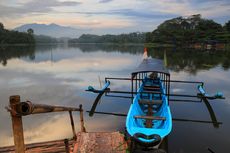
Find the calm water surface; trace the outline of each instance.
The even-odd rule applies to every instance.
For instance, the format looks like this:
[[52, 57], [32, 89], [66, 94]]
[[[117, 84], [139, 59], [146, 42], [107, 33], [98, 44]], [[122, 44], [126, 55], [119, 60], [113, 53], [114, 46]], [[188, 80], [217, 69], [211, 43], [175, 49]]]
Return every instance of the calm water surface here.
[[[22, 101], [29, 100], [35, 103], [39, 103], [55, 105], [74, 106], [78, 107], [82, 103], [84, 110], [90, 110], [96, 94], [84, 92], [90, 84], [96, 88], [100, 88], [99, 80], [103, 80], [106, 77], [130, 77], [131, 71], [142, 61], [142, 56], [143, 46], [128, 46], [83, 44], [71, 46], [59, 45], [28, 47], [8, 47], [0, 49], [0, 146], [5, 146], [13, 144], [12, 132], [10, 114], [4, 108], [8, 103], [8, 99], [10, 95], [20, 95]], [[206, 89], [209, 93], [214, 93], [219, 90], [223, 92], [226, 98], [225, 100], [214, 100], [210, 102], [213, 112], [207, 109], [206, 105], [198, 99], [191, 99], [197, 101], [193, 103], [177, 102], [170, 102], [173, 118], [210, 121], [214, 118], [223, 123], [222, 125], [214, 124], [174, 121], [173, 124], [173, 129], [167, 140], [166, 150], [171, 153], [210, 153], [206, 148], [210, 148], [217, 153], [224, 153], [230, 151], [230, 123], [229, 119], [230, 113], [230, 106], [229, 102], [230, 94], [230, 51], [200, 51], [177, 49], [150, 49], [149, 54], [153, 57], [166, 60], [172, 79], [181, 80], [189, 80], [204, 81]], [[24, 133], [26, 143], [37, 142], [71, 137], [72, 133], [68, 113], [65, 112], [61, 113], [56, 113], [33, 115], [23, 117]], [[125, 117], [111, 116], [101, 115], [97, 114], [90, 118], [85, 112], [84, 116], [87, 131], [124, 131], [125, 123]], [[131, 101], [127, 99], [108, 97], [103, 97], [101, 102], [97, 109], [99, 111], [127, 113]], [[196, 95], [197, 91], [196, 85], [188, 85], [172, 84], [171, 93], [184, 93]], [[129, 90], [129, 83], [116, 81], [111, 83], [111, 89], [116, 90]], [[76, 111], [74, 115], [77, 131], [80, 131], [79, 120], [79, 115]]]

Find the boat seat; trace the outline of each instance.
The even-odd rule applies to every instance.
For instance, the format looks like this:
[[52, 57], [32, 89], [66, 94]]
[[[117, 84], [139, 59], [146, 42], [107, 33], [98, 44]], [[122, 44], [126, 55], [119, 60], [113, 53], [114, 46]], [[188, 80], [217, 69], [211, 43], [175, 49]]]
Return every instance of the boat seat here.
[[162, 92], [158, 91], [145, 91], [145, 90], [140, 93], [145, 94], [160, 94], [161, 96]]
[[149, 91], [143, 90], [145, 91], [140, 92], [140, 97], [143, 98], [149, 98], [151, 94], [158, 95], [159, 95], [160, 99], [161, 98], [162, 92], [158, 91]]
[[153, 120], [161, 120], [165, 121], [167, 119], [165, 117], [155, 116], [134, 116], [135, 119], [140, 119]]
[[160, 87], [150, 86], [144, 86], [143, 88], [144, 90], [153, 91], [159, 91], [160, 89]]
[[138, 100], [139, 104], [155, 105], [161, 105], [163, 103], [162, 100], [154, 100], [144, 99], [140, 99]]
[[149, 87], [160, 88], [160, 84], [144, 84], [144, 86]]
[[144, 87], [151, 87], [156, 88], [160, 88], [160, 85], [156, 84], [145, 84]]

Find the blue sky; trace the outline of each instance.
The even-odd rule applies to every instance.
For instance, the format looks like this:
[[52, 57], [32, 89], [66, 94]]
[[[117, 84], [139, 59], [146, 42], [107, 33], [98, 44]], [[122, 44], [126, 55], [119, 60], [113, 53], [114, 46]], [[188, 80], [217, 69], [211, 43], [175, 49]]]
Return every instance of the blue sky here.
[[219, 23], [223, 24], [228, 20], [230, 20], [230, 0], [76, 0], [78, 1], [72, 0], [0, 0], [0, 22], [4, 23], [5, 27], [9, 29], [12, 29], [20, 25], [31, 23], [40, 23], [47, 24], [54, 23], [86, 30], [90, 33], [100, 34], [111, 33], [111, 34], [138, 31], [144, 32], [147, 31], [151, 31], [157, 27], [161, 23], [165, 20], [180, 16], [186, 16], [194, 14], [200, 14], [205, 18], [212, 19]]

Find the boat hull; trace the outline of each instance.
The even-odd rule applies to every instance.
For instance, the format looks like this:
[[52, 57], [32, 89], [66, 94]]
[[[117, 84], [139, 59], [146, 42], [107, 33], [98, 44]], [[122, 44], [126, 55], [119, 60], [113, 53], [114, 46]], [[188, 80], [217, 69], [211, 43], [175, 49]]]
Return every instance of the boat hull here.
[[[143, 80], [143, 82], [138, 91], [138, 94], [136, 94], [130, 107], [126, 120], [126, 128], [129, 135], [130, 136], [137, 142], [146, 146], [155, 146], [160, 143], [162, 139], [168, 135], [171, 131], [172, 127], [172, 119], [170, 109], [168, 102], [168, 97], [167, 99], [165, 88], [162, 83], [159, 79], [153, 80], [147, 78]], [[153, 89], [151, 94], [147, 93], [143, 93], [147, 91], [144, 90], [147, 83], [149, 87], [158, 85], [158, 90], [155, 94]], [[161, 103], [158, 102], [161, 101]], [[160, 90], [160, 95], [159, 93]]]

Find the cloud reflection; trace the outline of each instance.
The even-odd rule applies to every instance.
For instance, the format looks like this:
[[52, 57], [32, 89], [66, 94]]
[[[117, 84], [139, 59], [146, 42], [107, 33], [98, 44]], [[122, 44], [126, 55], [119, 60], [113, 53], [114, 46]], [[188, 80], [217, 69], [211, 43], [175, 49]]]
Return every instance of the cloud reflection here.
[[[95, 94], [89, 94], [84, 91], [88, 85], [99, 87], [98, 77], [99, 75], [103, 81], [104, 76], [121, 76], [124, 74], [129, 75], [128, 71], [134, 68], [138, 63], [139, 55], [114, 52], [108, 53], [100, 51], [94, 52], [83, 52], [77, 48], [66, 48], [65, 48], [63, 52], [63, 48], [52, 49], [54, 59], [50, 61], [50, 50], [45, 51], [41, 50], [35, 52], [33, 60], [26, 57], [8, 59], [6, 66], [0, 65], [0, 95], [1, 99], [0, 106], [3, 108], [7, 105], [9, 96], [17, 94], [21, 96], [21, 101], [29, 100], [35, 103], [69, 106], [73, 106], [77, 107], [82, 103], [85, 110], [89, 110], [95, 97]], [[67, 138], [72, 136], [71, 128], [68, 113], [52, 113], [53, 114], [30, 115], [32, 116], [23, 117], [25, 141], [28, 143], [58, 139]], [[124, 127], [124, 123], [119, 119], [115, 117], [98, 116], [95, 118], [89, 118], [87, 113], [85, 116], [86, 127], [88, 131], [107, 131], [116, 130], [120, 125]], [[5, 109], [1, 109], [0, 110], [0, 122], [5, 124], [0, 124], [0, 134], [1, 133], [0, 146], [4, 146], [13, 144], [10, 115]], [[74, 113], [75, 123], [78, 132], [79, 130], [79, 118], [78, 113]], [[108, 107], [109, 103], [103, 103], [102, 108]]]
[[[32, 115], [29, 117], [23, 117], [24, 127], [24, 139], [26, 144], [31, 143], [39, 142], [69, 138], [73, 137], [70, 119], [67, 111], [62, 113], [52, 113], [47, 115], [47, 114]], [[84, 118], [86, 130], [89, 132], [104, 131], [116, 131], [119, 126], [123, 126], [124, 123], [120, 121], [120, 119], [116, 117], [110, 116], [97, 116], [97, 118], [92, 117], [88, 117], [88, 114], [84, 114], [85, 120]], [[0, 146], [4, 146], [13, 145], [13, 139], [12, 134], [6, 133], [2, 133], [1, 136], [0, 142]], [[79, 115], [78, 111], [73, 113], [74, 117], [75, 127], [77, 132], [80, 131], [80, 124]]]
[[[4, 108], [8, 103], [8, 99], [10, 95], [15, 94], [21, 95], [21, 101], [29, 100], [35, 103], [69, 106], [73, 106], [77, 107], [83, 103], [83, 110], [89, 110], [97, 94], [87, 93], [84, 91], [88, 85], [92, 85], [99, 89], [98, 75], [103, 80], [104, 76], [125, 77], [130, 77], [130, 71], [139, 64], [142, 56], [131, 47], [124, 48], [121, 53], [119, 48], [107, 50], [87, 45], [83, 50], [78, 47], [73, 47], [65, 48], [61, 47], [46, 49], [37, 48], [32, 59], [26, 56], [10, 58], [5, 66], [0, 65], [0, 95], [1, 99], [0, 106], [0, 123], [0, 131], [1, 137], [0, 142], [0, 146], [13, 144], [10, 115]], [[172, 79], [181, 80], [190, 80], [204, 81], [206, 89], [210, 93], [215, 93], [217, 89], [223, 91], [227, 100], [218, 100], [211, 103], [218, 119], [224, 123], [219, 129], [214, 129], [212, 125], [205, 124], [178, 122], [173, 123], [174, 128], [169, 139], [170, 152], [174, 152], [196, 150], [193, 152], [203, 152], [198, 149], [207, 147], [207, 145], [214, 144], [219, 147], [218, 151], [227, 150], [229, 140], [228, 133], [230, 126], [228, 117], [230, 113], [229, 109], [230, 83], [229, 79], [230, 73], [229, 69], [224, 70], [218, 65], [205, 71], [202, 67], [194, 75], [183, 70], [177, 72], [172, 69], [170, 74]], [[25, 133], [25, 139], [27, 143], [72, 137], [72, 134], [68, 112], [62, 113], [54, 113], [28, 116], [23, 118]], [[119, 130], [125, 127], [125, 118], [102, 115], [96, 115], [90, 118], [87, 113], [84, 114], [86, 130], [90, 131], [114, 131]], [[211, 120], [206, 107], [203, 103], [172, 103], [170, 104], [173, 117], [193, 119], [198, 119]], [[101, 102], [96, 111], [118, 112], [127, 113], [130, 103], [130, 99], [103, 97]], [[183, 86], [177, 85], [174, 91], [193, 94], [198, 92], [195, 85], [193, 89], [187, 85]], [[129, 90], [129, 83], [117, 82], [111, 82], [111, 88], [116, 89]], [[76, 111], [74, 118], [77, 131], [79, 131], [79, 115]], [[205, 142], [201, 144], [197, 139], [197, 137]], [[184, 138], [191, 138], [187, 141], [183, 142]], [[190, 58], [197, 58], [197, 55]]]

